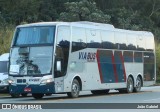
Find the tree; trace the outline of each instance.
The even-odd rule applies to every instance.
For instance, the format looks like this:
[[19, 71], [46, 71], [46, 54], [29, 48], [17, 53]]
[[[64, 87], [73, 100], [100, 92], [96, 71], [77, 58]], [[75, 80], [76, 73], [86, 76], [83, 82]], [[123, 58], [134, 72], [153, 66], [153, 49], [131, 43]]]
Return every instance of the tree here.
[[77, 2], [68, 2], [64, 4], [66, 5], [64, 5], [66, 9], [66, 11], [61, 13], [60, 12], [60, 16], [58, 20], [67, 21], [86, 21], [99, 22], [108, 23], [110, 20], [110, 16], [106, 14], [105, 14], [100, 10], [96, 7], [96, 3], [94, 2], [89, 1], [85, 0]]

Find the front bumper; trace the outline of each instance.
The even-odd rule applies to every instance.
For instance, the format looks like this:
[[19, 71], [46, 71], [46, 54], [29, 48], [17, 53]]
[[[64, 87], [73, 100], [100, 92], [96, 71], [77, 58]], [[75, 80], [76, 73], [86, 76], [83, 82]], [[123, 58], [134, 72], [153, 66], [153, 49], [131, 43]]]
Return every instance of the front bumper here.
[[[11, 85], [9, 86], [9, 90], [10, 94], [15, 94], [30, 93], [41, 93], [45, 94], [50, 93], [55, 93], [55, 89], [54, 82], [50, 82], [52, 83], [49, 83], [45, 85], [23, 85], [17, 84], [19, 85]], [[28, 88], [32, 91], [25, 91], [25, 88]]]

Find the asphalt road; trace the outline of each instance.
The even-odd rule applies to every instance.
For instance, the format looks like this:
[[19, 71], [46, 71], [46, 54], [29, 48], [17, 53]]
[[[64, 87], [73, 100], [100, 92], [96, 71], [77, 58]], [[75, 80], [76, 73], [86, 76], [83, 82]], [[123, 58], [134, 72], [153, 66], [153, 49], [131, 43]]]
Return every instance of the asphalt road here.
[[68, 98], [66, 94], [54, 94], [51, 96], [44, 96], [43, 99], [39, 100], [35, 100], [31, 95], [28, 95], [28, 97], [12, 98], [8, 95], [0, 95], [0, 103], [38, 103], [36, 102], [41, 103], [160, 103], [160, 86], [154, 86], [150, 87], [143, 87], [141, 90], [141, 92], [128, 94], [126, 93], [119, 93], [119, 92], [114, 90], [110, 90], [109, 94], [103, 95], [94, 95], [89, 91], [84, 91], [80, 93], [80, 97], [79, 98], [71, 99], [73, 98]]
[[[66, 94], [54, 94], [51, 96], [46, 96], [42, 99], [40, 100], [36, 100], [30, 95], [27, 96], [29, 97], [12, 98], [8, 95], [0, 95], [0, 103], [74, 103], [72, 104], [77, 103], [160, 103], [160, 86], [153, 86], [151, 87], [143, 87], [141, 91], [142, 92], [127, 94], [128, 93], [123, 94], [118, 92], [119, 91], [111, 90], [110, 90], [109, 94], [103, 95], [92, 95], [91, 92], [87, 91], [81, 92], [80, 97], [75, 99], [68, 98]], [[143, 108], [143, 111], [148, 112], [160, 112], [160, 110], [150, 109], [144, 110]], [[57, 109], [59, 110], [54, 110], [54, 112], [60, 111], [61, 112], [65, 112], [70, 110], [63, 109], [61, 110]], [[96, 111], [100, 112], [102, 111], [107, 112], [109, 111], [103, 110], [98, 111], [97, 109], [95, 110], [89, 110], [92, 112], [96, 112]], [[142, 109], [138, 110], [133, 109], [135, 110], [132, 111], [137, 112], [142, 112]], [[115, 112], [116, 110], [110, 110], [111, 112]], [[124, 112], [127, 112], [126, 108], [125, 110], [122, 110]], [[80, 112], [83, 110], [78, 110], [78, 112]], [[120, 110], [119, 110], [117, 111], [120, 112], [122, 111]], [[47, 112], [51, 111], [49, 110], [47, 110]], [[35, 109], [34, 112], [36, 112]], [[89, 111], [88, 109], [87, 111]], [[9, 112], [8, 110], [7, 112]]]

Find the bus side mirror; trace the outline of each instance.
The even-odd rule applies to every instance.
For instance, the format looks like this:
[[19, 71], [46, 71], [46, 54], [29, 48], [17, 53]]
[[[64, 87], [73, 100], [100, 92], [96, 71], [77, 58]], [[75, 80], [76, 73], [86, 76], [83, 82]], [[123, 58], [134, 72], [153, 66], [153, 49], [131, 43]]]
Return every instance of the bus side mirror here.
[[61, 61], [57, 61], [56, 64], [56, 70], [59, 72], [61, 72]]

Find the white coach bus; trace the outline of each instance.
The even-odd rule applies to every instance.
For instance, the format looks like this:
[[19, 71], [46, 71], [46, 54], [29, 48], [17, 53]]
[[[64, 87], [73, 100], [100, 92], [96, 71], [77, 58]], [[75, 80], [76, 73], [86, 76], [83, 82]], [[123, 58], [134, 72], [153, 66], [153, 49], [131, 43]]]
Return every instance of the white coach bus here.
[[114, 26], [109, 24], [105, 24], [89, 22], [44, 22], [40, 23], [36, 23], [17, 26], [12, 42], [10, 53], [9, 64], [9, 78], [10, 88], [9, 88], [11, 96], [14, 97], [20, 94], [26, 94], [31, 93], [35, 99], [40, 99], [46, 94], [63, 93], [67, 93], [68, 96], [74, 98], [79, 96], [79, 92], [89, 90], [94, 94], [103, 94], [108, 93], [110, 89], [120, 90], [118, 92], [126, 92], [131, 93], [140, 91], [142, 86], [146, 86], [155, 84], [156, 77], [155, 52], [155, 48], [154, 37], [151, 32], [141, 31], [134, 31], [114, 28]]

